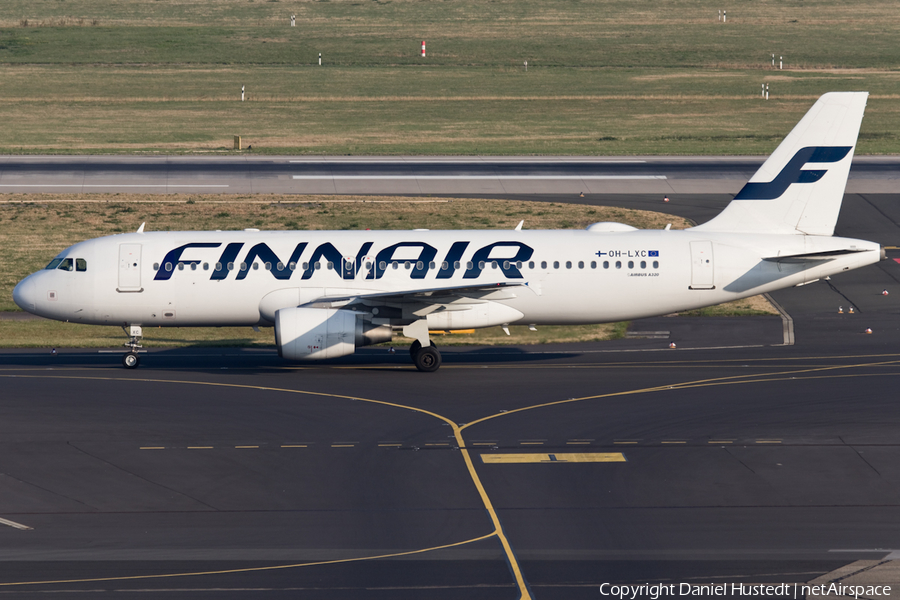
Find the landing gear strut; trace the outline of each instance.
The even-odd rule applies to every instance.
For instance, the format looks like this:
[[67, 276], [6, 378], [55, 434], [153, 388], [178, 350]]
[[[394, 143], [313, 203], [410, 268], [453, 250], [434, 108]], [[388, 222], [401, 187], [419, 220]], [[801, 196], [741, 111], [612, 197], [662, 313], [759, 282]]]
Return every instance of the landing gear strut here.
[[123, 345], [130, 350], [122, 357], [122, 363], [125, 368], [131, 369], [138, 368], [140, 361], [138, 352], [142, 347], [140, 343], [142, 336], [142, 328], [138, 325], [131, 325], [127, 329], [123, 325], [123, 329], [130, 337], [129, 341]]
[[403, 327], [403, 332], [405, 336], [415, 338], [415, 340], [410, 347], [410, 354], [417, 369], [422, 372], [435, 372], [440, 366], [442, 361], [440, 353], [435, 346], [429, 339], [429, 334], [426, 320], [420, 320]]

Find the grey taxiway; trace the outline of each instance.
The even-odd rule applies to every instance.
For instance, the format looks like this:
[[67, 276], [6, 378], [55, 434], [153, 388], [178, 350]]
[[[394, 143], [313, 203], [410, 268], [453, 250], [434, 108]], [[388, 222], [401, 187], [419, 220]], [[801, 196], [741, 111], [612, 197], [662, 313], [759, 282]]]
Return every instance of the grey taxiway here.
[[[431, 375], [416, 372], [402, 350], [366, 349], [351, 357], [316, 365], [284, 364], [272, 350], [194, 349], [150, 351], [135, 372], [120, 369], [116, 355], [80, 350], [1, 351], [0, 593], [23, 597], [52, 592], [127, 597], [143, 591], [156, 597], [287, 598], [597, 598], [602, 583], [899, 581], [894, 559], [900, 556], [900, 408], [895, 398], [900, 365], [900, 265], [890, 260], [843, 276], [774, 294], [784, 316], [722, 319], [662, 318], [634, 322], [631, 338], [608, 343], [494, 348], [446, 348], [443, 369]], [[703, 222], [718, 212], [759, 164], [758, 159], [664, 159], [657, 163], [605, 163], [520, 160], [512, 173], [486, 158], [489, 174], [467, 161], [449, 160], [409, 169], [393, 164], [394, 192], [487, 195], [654, 208]], [[837, 233], [900, 246], [900, 196], [892, 192], [896, 159], [856, 159]], [[11, 157], [0, 163], [0, 184], [73, 185], [72, 178], [108, 185], [143, 185], [152, 180], [213, 182], [194, 172], [172, 176], [172, 169], [127, 175], [122, 163], [162, 164], [182, 159], [39, 159]], [[382, 162], [354, 160], [352, 169], [333, 169], [345, 159], [326, 159], [333, 180], [292, 179], [298, 173], [324, 176], [312, 162], [242, 172], [221, 159], [200, 159], [219, 166], [215, 181], [242, 181], [254, 191], [312, 190], [310, 182], [357, 194], [364, 179], [334, 178], [333, 173], [384, 174]], [[572, 179], [452, 179], [457, 175], [566, 175]], [[449, 186], [442, 191], [422, 192], [431, 183]], [[483, 192], [465, 186], [499, 186]]]

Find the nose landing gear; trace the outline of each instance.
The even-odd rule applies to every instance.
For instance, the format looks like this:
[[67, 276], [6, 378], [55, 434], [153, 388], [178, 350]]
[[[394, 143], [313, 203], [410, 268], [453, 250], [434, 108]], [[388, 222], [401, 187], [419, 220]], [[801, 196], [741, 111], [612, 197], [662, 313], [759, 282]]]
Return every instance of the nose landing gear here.
[[130, 350], [122, 356], [122, 363], [125, 368], [132, 369], [139, 367], [140, 360], [138, 352], [142, 347], [140, 343], [142, 336], [142, 328], [138, 325], [130, 325], [127, 329], [123, 325], [123, 329], [130, 338], [128, 342], [123, 345]]

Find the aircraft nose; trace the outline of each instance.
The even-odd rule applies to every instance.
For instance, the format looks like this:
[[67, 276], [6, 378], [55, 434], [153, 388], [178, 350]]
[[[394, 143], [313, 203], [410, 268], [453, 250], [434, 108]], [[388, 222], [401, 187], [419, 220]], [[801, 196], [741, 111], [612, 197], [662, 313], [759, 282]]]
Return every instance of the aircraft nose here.
[[33, 278], [29, 276], [17, 284], [13, 291], [13, 297], [14, 301], [19, 307], [28, 312], [35, 313], [36, 287]]

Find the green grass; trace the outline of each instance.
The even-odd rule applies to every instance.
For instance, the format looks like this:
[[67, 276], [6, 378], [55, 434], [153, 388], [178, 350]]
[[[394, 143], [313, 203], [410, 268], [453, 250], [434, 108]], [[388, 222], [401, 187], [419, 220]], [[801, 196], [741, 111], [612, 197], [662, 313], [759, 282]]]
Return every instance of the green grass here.
[[[770, 152], [821, 92], [864, 88], [872, 93], [858, 151], [862, 153], [896, 153], [900, 139], [900, 27], [900, 3], [866, 0], [850, 3], [833, 0], [757, 1], [732, 8], [727, 25], [716, 22], [717, 9], [700, 0], [625, 1], [521, 0], [421, 2], [406, 0], [257, 1], [7, 0], [0, 9], [0, 76], [4, 82], [0, 113], [4, 126], [0, 153], [229, 152], [233, 135], [242, 135], [256, 153], [369, 154], [764, 154]], [[785, 56], [785, 71], [771, 69], [771, 52]], [[770, 101], [758, 99], [762, 82], [770, 83]], [[428, 56], [419, 57], [419, 43], [428, 42]], [[298, 27], [288, 27], [290, 13], [298, 16]], [[240, 102], [240, 86], [246, 87], [246, 102]], [[325, 66], [316, 66], [321, 51]]]
[[[44, 320], [16, 321], [0, 320], [0, 347], [15, 348], [65, 348], [70, 347], [93, 348], [107, 348], [120, 347], [129, 339], [120, 327], [86, 325]], [[143, 345], [148, 348], [198, 346], [260, 347], [274, 346], [274, 335], [271, 328], [261, 328], [258, 333], [247, 327], [237, 328], [144, 328]]]

